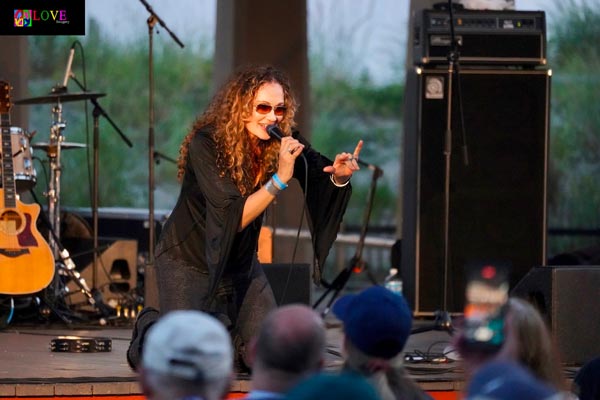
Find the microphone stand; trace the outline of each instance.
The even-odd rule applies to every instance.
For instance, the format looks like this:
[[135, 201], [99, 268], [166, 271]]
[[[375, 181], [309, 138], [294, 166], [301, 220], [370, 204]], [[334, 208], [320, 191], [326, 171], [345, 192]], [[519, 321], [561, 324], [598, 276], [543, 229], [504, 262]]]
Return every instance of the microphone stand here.
[[179, 46], [183, 48], [183, 44], [171, 30], [166, 25], [161, 18], [157, 15], [149, 4], [144, 0], [140, 0], [150, 14], [147, 20], [149, 43], [149, 56], [148, 60], [149, 74], [149, 120], [148, 143], [148, 155], [149, 160], [148, 165], [149, 172], [148, 191], [149, 223], [149, 229], [148, 258], [145, 265], [152, 267], [154, 263], [154, 243], [155, 239], [154, 212], [154, 158], [155, 154], [154, 147], [154, 84], [153, 61], [153, 37], [154, 27], [157, 22], [161, 25]]
[[313, 306], [315, 310], [325, 298], [333, 291], [333, 294], [321, 314], [323, 318], [328, 314], [333, 303], [347, 283], [353, 271], [366, 269], [372, 282], [377, 283], [367, 268], [366, 264], [362, 258], [362, 254], [364, 246], [370, 217], [373, 203], [377, 180], [383, 175], [382, 169], [377, 166], [370, 164], [358, 159], [358, 164], [364, 166], [373, 171], [371, 182], [368, 195], [368, 199], [360, 235], [356, 251], [346, 268], [341, 271], [334, 279], [331, 284], [327, 284], [323, 279], [322, 283], [326, 286], [326, 290], [320, 297]]
[[434, 312], [434, 325], [413, 329], [410, 334], [425, 332], [432, 330], [445, 330], [451, 333], [453, 332], [452, 321], [448, 309], [449, 252], [449, 222], [450, 200], [450, 178], [452, 146], [452, 115], [453, 107], [452, 103], [453, 93], [453, 80], [454, 74], [456, 74], [457, 84], [457, 95], [459, 103], [459, 112], [462, 131], [464, 164], [468, 166], [468, 155], [466, 143], [466, 138], [464, 130], [464, 120], [462, 110], [462, 98], [460, 81], [459, 58], [458, 44], [455, 36], [453, 7], [452, 0], [448, 0], [449, 25], [450, 29], [450, 47], [448, 55], [448, 83], [446, 125], [443, 154], [445, 162], [444, 167], [444, 196], [443, 200], [444, 204], [443, 221], [443, 309]]
[[[92, 290], [96, 289], [98, 256], [99, 247], [98, 220], [99, 196], [99, 117], [104, 116], [118, 133], [122, 139], [130, 148], [133, 147], [132, 143], [114, 122], [106, 112], [100, 105], [95, 98], [89, 99], [94, 106], [93, 114], [93, 165], [92, 204], [93, 236], [93, 257], [92, 280]], [[84, 93], [88, 89], [71, 73], [71, 78], [80, 88]]]

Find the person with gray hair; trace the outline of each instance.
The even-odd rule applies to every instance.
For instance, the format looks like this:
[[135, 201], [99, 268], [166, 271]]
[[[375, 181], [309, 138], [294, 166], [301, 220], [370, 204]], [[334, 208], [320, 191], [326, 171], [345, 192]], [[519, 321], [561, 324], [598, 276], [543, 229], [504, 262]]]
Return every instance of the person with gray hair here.
[[246, 398], [252, 400], [283, 399], [286, 392], [298, 382], [322, 369], [324, 362], [326, 341], [324, 324], [319, 314], [309, 307], [301, 304], [293, 304], [280, 307], [270, 312], [262, 324], [258, 334], [250, 343], [249, 352], [252, 369], [252, 389]]
[[154, 400], [173, 399], [198, 400], [216, 400], [226, 398], [233, 376], [233, 352], [230, 336], [223, 324], [213, 317], [203, 312], [192, 310], [170, 311], [149, 328], [143, 350], [140, 377], [141, 386], [146, 397]]

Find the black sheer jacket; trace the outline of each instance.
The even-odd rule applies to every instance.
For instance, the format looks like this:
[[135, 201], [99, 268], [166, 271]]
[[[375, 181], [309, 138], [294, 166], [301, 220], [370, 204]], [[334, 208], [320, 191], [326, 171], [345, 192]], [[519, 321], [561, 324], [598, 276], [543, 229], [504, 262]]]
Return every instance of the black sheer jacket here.
[[[250, 268], [253, 262], [257, 262], [257, 251], [258, 237], [262, 223], [262, 216], [258, 218], [244, 229], [238, 232], [241, 217], [247, 196], [242, 196], [233, 181], [227, 177], [220, 177], [216, 162], [216, 148], [210, 132], [202, 131], [197, 132], [190, 144], [187, 163], [178, 200], [163, 228], [156, 249], [156, 258], [168, 253], [170, 259], [181, 259], [210, 275], [210, 288], [207, 299], [213, 297], [223, 274], [234, 271], [242, 271]], [[321, 281], [321, 271], [337, 234], [351, 194], [351, 185], [337, 187], [331, 182], [329, 174], [322, 171], [325, 166], [332, 165], [332, 161], [318, 153], [297, 131], [293, 136], [305, 145], [304, 154], [308, 168], [300, 156], [296, 161], [294, 174], [305, 194], [309, 226], [311, 232], [315, 258], [314, 262], [313, 279], [318, 286]]]

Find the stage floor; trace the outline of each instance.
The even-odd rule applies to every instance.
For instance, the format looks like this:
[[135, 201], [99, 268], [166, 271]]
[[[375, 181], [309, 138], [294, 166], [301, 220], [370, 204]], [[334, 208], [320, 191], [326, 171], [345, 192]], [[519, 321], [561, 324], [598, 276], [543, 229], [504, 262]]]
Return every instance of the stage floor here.
[[[131, 333], [131, 326], [69, 326], [62, 324], [38, 326], [30, 324], [10, 325], [0, 332], [0, 398], [21, 397], [112, 396], [130, 396], [141, 395], [137, 374], [129, 368], [125, 356]], [[463, 385], [460, 362], [438, 363], [421, 362], [406, 364], [410, 372], [423, 388], [428, 391], [460, 391]], [[51, 352], [51, 341], [61, 336], [72, 336], [88, 338], [111, 338], [112, 348], [111, 352], [79, 353]], [[450, 336], [447, 332], [435, 330], [412, 335], [405, 348], [407, 352], [425, 354], [435, 352], [440, 354], [449, 343]], [[326, 369], [336, 371], [341, 365], [340, 347], [342, 338], [339, 322], [332, 316], [327, 316], [326, 321], [327, 325], [328, 345]], [[239, 373], [232, 386], [231, 393], [246, 393], [250, 388], [250, 376]]]

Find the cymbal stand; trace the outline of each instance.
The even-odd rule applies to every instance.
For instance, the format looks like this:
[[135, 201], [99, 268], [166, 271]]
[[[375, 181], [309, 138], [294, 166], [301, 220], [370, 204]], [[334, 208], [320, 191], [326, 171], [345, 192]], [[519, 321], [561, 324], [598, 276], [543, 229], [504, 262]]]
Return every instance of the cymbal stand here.
[[55, 232], [49, 238], [49, 245], [56, 260], [60, 255], [59, 245], [60, 235], [60, 198], [61, 162], [61, 148], [60, 144], [64, 139], [62, 132], [65, 129], [66, 125], [62, 118], [62, 105], [60, 99], [52, 109], [52, 124], [50, 130], [50, 138], [48, 146], [48, 156], [50, 164], [50, 178], [48, 182], [48, 189], [45, 195], [48, 199], [48, 210], [50, 225], [49, 230]]
[[60, 240], [60, 228], [61, 224], [60, 207], [61, 173], [62, 169], [61, 160], [61, 144], [64, 140], [63, 131], [67, 125], [62, 118], [62, 105], [60, 99], [52, 109], [53, 119], [50, 131], [50, 139], [48, 147], [48, 157], [50, 161], [50, 177], [48, 185], [48, 189], [45, 194], [48, 198], [48, 213], [49, 244], [55, 259], [64, 261], [57, 264], [61, 271], [75, 281], [80, 288], [81, 292], [87, 297], [89, 303], [104, 314], [107, 314], [107, 310], [101, 299], [97, 299], [92, 291], [76, 269], [75, 265], [69, 254], [68, 250], [61, 245]]

